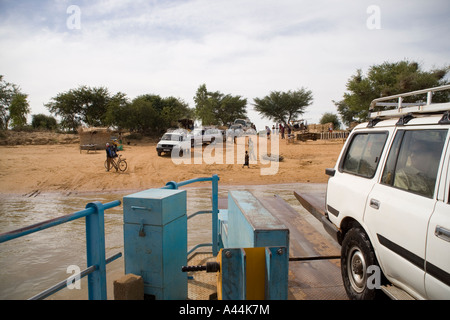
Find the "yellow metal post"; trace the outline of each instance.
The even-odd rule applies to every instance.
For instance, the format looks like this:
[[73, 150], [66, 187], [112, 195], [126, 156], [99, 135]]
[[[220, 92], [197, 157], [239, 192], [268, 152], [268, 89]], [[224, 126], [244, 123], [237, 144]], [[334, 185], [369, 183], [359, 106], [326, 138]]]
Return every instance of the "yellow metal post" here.
[[265, 263], [265, 247], [261, 247], [257, 248], [245, 248], [246, 258], [246, 300], [265, 300], [265, 269], [266, 271]]
[[[266, 262], [265, 247], [257, 248], [229, 249], [221, 249], [217, 257], [217, 261], [220, 265], [220, 270], [217, 274], [217, 294], [218, 300], [240, 297], [249, 300], [264, 300], [265, 296]], [[233, 288], [233, 292], [223, 292], [224, 286], [223, 284], [224, 280], [227, 288]], [[240, 252], [241, 258], [237, 257]], [[241, 296], [240, 292], [244, 293]]]

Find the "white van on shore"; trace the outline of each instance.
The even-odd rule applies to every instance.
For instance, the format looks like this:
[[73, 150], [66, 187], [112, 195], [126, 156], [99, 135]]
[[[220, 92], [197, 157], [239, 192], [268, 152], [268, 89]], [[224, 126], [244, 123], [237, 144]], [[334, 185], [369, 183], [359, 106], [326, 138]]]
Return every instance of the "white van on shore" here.
[[160, 140], [157, 145], [156, 149], [159, 157], [164, 153], [169, 153], [173, 154], [174, 151], [177, 156], [181, 156], [185, 153], [189, 153], [191, 148], [191, 144], [185, 131], [185, 130], [178, 129], [173, 131], [165, 133]]

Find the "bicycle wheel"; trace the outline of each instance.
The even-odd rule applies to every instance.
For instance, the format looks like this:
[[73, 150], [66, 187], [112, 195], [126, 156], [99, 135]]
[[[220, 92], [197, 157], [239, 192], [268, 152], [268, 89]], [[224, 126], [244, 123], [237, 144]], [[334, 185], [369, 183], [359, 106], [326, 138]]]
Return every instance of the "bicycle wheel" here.
[[127, 162], [124, 160], [122, 160], [118, 163], [119, 169], [121, 172], [125, 172], [127, 169]]
[[[114, 168], [116, 168], [116, 166], [114, 160], [115, 159], [113, 159], [110, 164], [110, 168], [109, 168], [110, 170]], [[104, 165], [105, 169], [108, 170], [108, 167], [107, 160], [105, 160]]]
[[[115, 168], [117, 172], [117, 169], [116, 164], [113, 158], [110, 164], [110, 168], [109, 168], [110, 170]], [[108, 170], [108, 167], [107, 160], [105, 160], [104, 165], [106, 170]]]

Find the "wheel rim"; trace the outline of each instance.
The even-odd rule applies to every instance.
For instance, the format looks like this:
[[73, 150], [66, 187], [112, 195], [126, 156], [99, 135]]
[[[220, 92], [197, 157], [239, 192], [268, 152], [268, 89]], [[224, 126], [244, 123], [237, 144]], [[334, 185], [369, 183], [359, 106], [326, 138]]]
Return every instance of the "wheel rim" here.
[[358, 247], [352, 247], [349, 253], [349, 258], [347, 261], [347, 267], [348, 277], [350, 281], [352, 287], [356, 292], [361, 293], [365, 289], [366, 283], [366, 262], [363, 254]]

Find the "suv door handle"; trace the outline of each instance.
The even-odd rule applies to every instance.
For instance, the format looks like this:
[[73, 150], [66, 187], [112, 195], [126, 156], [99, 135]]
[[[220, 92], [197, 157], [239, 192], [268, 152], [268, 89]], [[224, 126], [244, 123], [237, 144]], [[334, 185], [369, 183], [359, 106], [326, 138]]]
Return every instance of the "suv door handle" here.
[[435, 235], [439, 238], [444, 240], [448, 242], [450, 242], [450, 230], [449, 230], [445, 228], [440, 226], [436, 226], [435, 233]]
[[378, 210], [380, 206], [380, 202], [379, 201], [375, 199], [371, 199], [370, 202], [370, 207], [374, 208], [374, 209]]

